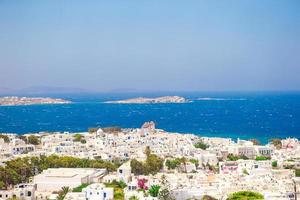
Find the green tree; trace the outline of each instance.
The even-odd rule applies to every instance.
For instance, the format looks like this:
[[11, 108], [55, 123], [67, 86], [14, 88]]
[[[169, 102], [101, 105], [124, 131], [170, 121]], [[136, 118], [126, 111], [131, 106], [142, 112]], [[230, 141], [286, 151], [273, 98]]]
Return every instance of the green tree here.
[[27, 142], [30, 144], [36, 145], [40, 144], [40, 140], [39, 137], [38, 137], [34, 135], [30, 135], [29, 137], [28, 135]]
[[[147, 155], [148, 155], [146, 161], [144, 162], [137, 161], [136, 159], [132, 159], [130, 163], [132, 170], [133, 173], [137, 175], [139, 175], [144, 174], [142, 175], [155, 174], [157, 173], [162, 169], [163, 165], [163, 159], [154, 154], [152, 154], [148, 152]], [[148, 151], [152, 152], [150, 150], [150, 149]]]
[[227, 157], [228, 160], [232, 161], [236, 161], [240, 159], [244, 160], [248, 160], [249, 158], [247, 156], [243, 155], [237, 155], [229, 154]]
[[176, 158], [172, 160], [167, 159], [169, 160], [166, 160], [165, 164], [169, 170], [172, 169], [174, 169], [180, 166], [181, 162], [181, 159], [180, 158]]
[[149, 146], [148, 145], [145, 149], [145, 153], [147, 157], [149, 157], [151, 153], [151, 150]]
[[121, 180], [121, 181], [118, 182], [119, 187], [123, 189], [127, 187], [126, 183], [125, 182]]
[[6, 135], [0, 134], [0, 138], [2, 138], [3, 139], [5, 143], [9, 143], [10, 141], [9, 137]]
[[230, 196], [226, 199], [229, 200], [263, 200], [264, 198], [265, 197], [261, 194], [256, 192], [248, 191], [239, 191], [241, 192], [237, 192], [229, 195]]
[[300, 169], [295, 169], [295, 175], [296, 177], [300, 177]]
[[1, 180], [0, 183], [0, 190], [2, 190], [6, 189], [5, 183]]
[[62, 156], [60, 157], [56, 155], [50, 155], [52, 156], [28, 157], [18, 158], [11, 160], [5, 162], [5, 166], [0, 167], [0, 180], [4, 183], [4, 187], [1, 188], [6, 188], [12, 185], [15, 185], [24, 182], [28, 182], [29, 178], [41, 172], [46, 169], [51, 168], [58, 168], [62, 167], [67, 168], [105, 168], [109, 171], [114, 171], [118, 168], [120, 163], [114, 163], [101, 160], [96, 160], [84, 159], [67, 156]]
[[277, 168], [278, 164], [278, 162], [277, 161], [273, 161], [272, 163], [272, 167], [275, 168]]
[[149, 192], [150, 196], [154, 197], [158, 197], [159, 192], [160, 188], [160, 186], [158, 185], [152, 185], [149, 190]]
[[258, 161], [270, 160], [272, 158], [268, 156], [256, 156], [255, 160]]
[[200, 140], [201, 141], [198, 141], [195, 145], [194, 143], [195, 148], [199, 148], [205, 150], [210, 146], [204, 143], [204, 142]]
[[124, 200], [124, 192], [122, 188], [120, 187], [120, 183], [116, 181], [114, 181], [110, 183], [106, 183], [105, 185], [106, 187], [110, 187], [114, 189], [114, 200]]
[[83, 139], [83, 135], [81, 134], [74, 134], [73, 137], [74, 138], [73, 141], [75, 142], [79, 142]]
[[151, 174], [155, 174], [157, 173], [162, 169], [163, 165], [163, 159], [162, 159], [156, 155], [155, 154], [151, 154], [147, 157], [146, 162], [144, 166], [145, 170], [145, 173], [146, 175]]
[[248, 175], [249, 175], [249, 172], [245, 169], [243, 169], [243, 174]]
[[73, 188], [72, 192], [82, 192], [82, 189], [86, 188], [89, 184], [85, 183], [84, 183], [79, 186], [75, 188]]
[[133, 173], [137, 175], [145, 174], [144, 173], [144, 169], [145, 171], [143, 163], [135, 159], [132, 159], [130, 163], [132, 170]]

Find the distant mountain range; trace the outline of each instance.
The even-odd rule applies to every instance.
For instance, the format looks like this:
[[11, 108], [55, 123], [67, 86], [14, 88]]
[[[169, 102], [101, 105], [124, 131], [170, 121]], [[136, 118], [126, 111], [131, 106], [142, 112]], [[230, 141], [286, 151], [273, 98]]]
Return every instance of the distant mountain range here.
[[80, 88], [62, 87], [42, 86], [31, 86], [33, 87], [29, 87], [20, 89], [13, 89], [4, 87], [0, 87], [0, 95], [9, 95], [7, 96], [14, 95], [29, 95], [48, 94], [67, 94], [86, 93], [100, 93], [102, 92], [113, 93], [140, 92], [142, 92], [135, 89], [129, 88], [122, 88], [110, 90], [92, 90]]
[[0, 94], [3, 95], [17, 95], [36, 94], [53, 94], [72, 93], [90, 93], [95, 91], [92, 91], [80, 88], [75, 88], [59, 87], [41, 86], [32, 86], [34, 87], [30, 87], [21, 89], [17, 89], [3, 88], [5, 87], [0, 88]]

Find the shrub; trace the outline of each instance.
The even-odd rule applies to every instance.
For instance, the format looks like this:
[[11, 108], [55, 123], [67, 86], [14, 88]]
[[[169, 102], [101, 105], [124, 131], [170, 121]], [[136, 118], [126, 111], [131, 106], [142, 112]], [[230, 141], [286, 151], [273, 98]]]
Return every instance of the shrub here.
[[275, 168], [278, 166], [278, 162], [277, 161], [273, 161], [272, 163], [272, 167]]
[[157, 197], [159, 193], [160, 187], [159, 185], [152, 185], [149, 190], [149, 192], [150, 196], [155, 197]]
[[243, 169], [243, 173], [246, 175], [249, 175], [249, 172], [245, 169]]
[[40, 144], [40, 138], [34, 135], [30, 135], [27, 139], [27, 142], [30, 144], [36, 145]]
[[296, 177], [300, 177], [300, 169], [295, 169], [295, 175]]
[[264, 196], [261, 194], [256, 192], [248, 191], [239, 191], [241, 192], [236, 192], [232, 194], [231, 193], [227, 199], [228, 200], [260, 200], [264, 199]]
[[255, 160], [258, 161], [270, 160], [271, 158], [272, 157], [262, 156], [256, 156]]
[[122, 187], [121, 189], [120, 185], [122, 185], [122, 183], [115, 181], [114, 181], [110, 183], [106, 183], [105, 185], [106, 187], [110, 187], [114, 189], [114, 200], [124, 200], [124, 192]]
[[232, 161], [236, 161], [240, 159], [244, 160], [248, 160], [249, 158], [248, 157], [244, 155], [239, 155], [241, 156], [237, 155], [229, 154], [227, 158], [228, 158], [228, 160]]
[[73, 141], [76, 142], [80, 142], [82, 140], [83, 136], [84, 135], [78, 134], [74, 134], [73, 137], [74, 138]]
[[79, 186], [73, 189], [72, 192], [82, 192], [82, 189], [86, 188], [89, 184], [85, 183], [84, 183]]
[[199, 148], [205, 150], [210, 146], [201, 141], [198, 141], [195, 145], [194, 143], [195, 148]]
[[2, 138], [3, 139], [5, 143], [9, 143], [10, 141], [8, 136], [6, 135], [0, 134], [0, 138]]
[[154, 154], [149, 153], [145, 162], [139, 162], [139, 161], [135, 159], [131, 160], [130, 164], [132, 169], [132, 172], [137, 175], [145, 174], [143, 175], [155, 174], [159, 172], [162, 169], [163, 165], [163, 159]]

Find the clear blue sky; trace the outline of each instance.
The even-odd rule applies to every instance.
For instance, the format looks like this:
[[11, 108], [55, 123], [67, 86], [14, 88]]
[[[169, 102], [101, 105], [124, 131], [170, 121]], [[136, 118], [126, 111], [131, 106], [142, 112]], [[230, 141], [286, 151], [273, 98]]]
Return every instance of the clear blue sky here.
[[124, 88], [166, 90], [300, 90], [300, 0], [294, 0], [201, 0], [190, 0], [186, 1], [178, 0], [140, 0], [98, 1], [52, 0], [44, 1], [0, 0], [0, 87], [19, 88], [41, 85], [67, 87], [77, 87], [90, 89], [105, 90]]

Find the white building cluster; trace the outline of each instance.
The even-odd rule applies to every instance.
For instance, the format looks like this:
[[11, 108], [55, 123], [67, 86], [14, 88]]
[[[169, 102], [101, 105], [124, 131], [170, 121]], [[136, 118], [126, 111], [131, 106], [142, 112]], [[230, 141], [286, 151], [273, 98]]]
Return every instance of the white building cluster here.
[[[17, 185], [9, 190], [0, 190], [0, 199], [6, 199], [17, 197], [27, 200], [42, 199], [55, 199], [59, 190], [63, 187], [75, 188], [83, 184], [88, 185], [79, 192], [69, 191], [65, 197], [66, 200], [107, 200], [114, 199], [114, 188], [104, 186], [115, 181], [123, 181], [127, 186], [123, 189], [125, 200], [133, 196], [141, 200], [155, 200], [159, 198], [145, 195], [141, 190], [139, 180], [145, 180], [145, 187], [149, 188], [154, 185], [158, 185], [170, 191], [170, 195], [179, 200], [192, 199], [200, 199], [205, 195], [209, 195], [218, 199], [226, 199], [228, 195], [234, 192], [246, 190], [259, 192], [264, 195], [265, 199], [278, 200], [295, 200], [295, 187], [299, 187], [299, 179], [295, 175], [294, 168], [300, 168], [300, 142], [296, 139], [289, 138], [281, 141], [281, 149], [271, 144], [263, 145], [255, 145], [250, 141], [242, 140], [234, 141], [228, 138], [218, 138], [200, 137], [190, 134], [168, 133], [162, 130], [155, 129], [154, 123], [150, 122], [145, 124], [139, 129], [124, 129], [108, 133], [101, 129], [93, 133], [81, 133], [81, 140], [74, 140], [74, 134], [64, 133], [43, 134], [39, 135], [41, 143], [37, 145], [27, 144], [15, 135], [9, 134], [9, 144], [0, 138], [0, 165], [5, 166], [5, 161], [22, 156], [35, 156], [44, 155], [48, 156], [54, 154], [61, 156], [72, 156], [81, 158], [98, 159], [109, 161], [119, 160], [124, 162], [117, 171], [108, 173], [105, 169], [68, 168], [50, 168], [33, 177], [31, 182]], [[150, 147], [152, 153], [162, 158], [171, 160], [177, 158], [185, 158], [187, 162], [174, 169], [169, 169], [165, 166], [158, 174], [145, 176], [137, 176], [133, 174], [130, 164], [130, 159], [136, 159], [142, 161], [146, 160], [145, 147]], [[208, 148], [196, 148], [195, 144], [200, 141], [208, 146]], [[230, 156], [235, 156], [242, 159], [229, 160]], [[261, 160], [257, 157], [268, 158]], [[286, 169], [292, 165], [293, 169]]]

